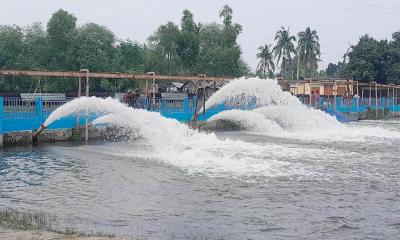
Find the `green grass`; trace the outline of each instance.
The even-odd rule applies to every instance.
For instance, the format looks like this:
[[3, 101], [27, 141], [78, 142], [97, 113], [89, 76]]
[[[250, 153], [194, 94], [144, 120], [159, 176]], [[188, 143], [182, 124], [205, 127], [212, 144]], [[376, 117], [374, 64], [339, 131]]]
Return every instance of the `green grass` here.
[[4, 209], [0, 209], [0, 227], [11, 229], [20, 230], [41, 230], [51, 232], [53, 232], [64, 235], [69, 235], [89, 237], [107, 237], [111, 238], [116, 236], [115, 235], [102, 232], [90, 232], [88, 233], [79, 231], [75, 229], [71, 228], [67, 228], [62, 230], [56, 229], [52, 223], [56, 222], [57, 219], [43, 213], [21, 212], [8, 208]]
[[[73, 228], [67, 228], [61, 229], [56, 227], [58, 221], [57, 217], [42, 213], [28, 211], [24, 212], [18, 211], [10, 208], [0, 209], [0, 227], [10, 229], [27, 231], [36, 230], [43, 231], [52, 232], [63, 235], [82, 237], [94, 237], [115, 238], [115, 235], [102, 232], [102, 231], [83, 232]], [[224, 240], [228, 239], [221, 235], [198, 233], [193, 233], [184, 239], [191, 240]], [[147, 238], [146, 237], [137, 235], [128, 239], [142, 240]]]

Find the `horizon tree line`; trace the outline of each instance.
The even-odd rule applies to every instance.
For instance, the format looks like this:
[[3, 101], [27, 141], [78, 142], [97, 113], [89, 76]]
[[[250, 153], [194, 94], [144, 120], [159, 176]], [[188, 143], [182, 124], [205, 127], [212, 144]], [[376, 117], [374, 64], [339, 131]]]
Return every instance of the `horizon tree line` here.
[[[183, 74], [233, 77], [254, 76], [246, 62], [243, 60], [241, 48], [237, 41], [243, 27], [233, 21], [233, 9], [226, 5], [218, 12], [221, 22], [204, 23], [196, 22], [193, 14], [188, 10], [184, 10], [179, 24], [168, 22], [159, 26], [153, 34], [148, 38], [146, 43], [118, 39], [113, 32], [106, 27], [93, 23], [88, 23], [78, 26], [77, 19], [73, 14], [61, 9], [53, 13], [46, 26], [36, 23], [23, 27], [12, 25], [0, 25], [0, 68], [30, 69], [37, 70], [65, 70], [76, 71], [82, 68], [88, 68], [93, 71], [132, 72], [143, 72], [154, 71], [160, 74]], [[257, 57], [259, 61], [255, 74], [261, 78], [280, 76], [290, 79], [295, 79], [319, 76], [336, 77], [346, 77], [362, 81], [376, 81], [380, 83], [400, 83], [400, 32], [394, 32], [391, 40], [377, 40], [367, 35], [362, 36], [357, 44], [351, 46], [343, 61], [336, 63], [330, 63], [326, 69], [318, 71], [321, 53], [318, 33], [309, 27], [293, 36], [288, 28], [281, 27], [275, 34], [274, 45], [268, 44], [258, 47]], [[125, 80], [102, 79], [91, 85], [94, 91], [121, 91], [141, 87], [139, 82]], [[0, 91], [30, 91], [33, 87], [33, 78], [12, 78], [1, 76], [0, 81]], [[78, 83], [69, 79], [53, 81], [36, 78], [41, 83], [46, 82], [45, 86], [38, 86], [42, 91], [73, 91]]]
[[[192, 13], [188, 10], [183, 10], [181, 20], [179, 24], [168, 22], [159, 26], [155, 32], [148, 38], [146, 43], [139, 43], [135, 41], [118, 39], [113, 32], [106, 27], [95, 23], [86, 23], [79, 26], [76, 18], [73, 14], [61, 9], [53, 13], [46, 26], [38, 23], [23, 27], [15, 25], [0, 25], [0, 68], [43, 70], [54, 70], [77, 71], [83, 68], [101, 72], [156, 72], [160, 74], [181, 74], [192, 75], [205, 74], [209, 76], [217, 76], [236, 77], [247, 75], [250, 71], [248, 66], [242, 58], [242, 51], [236, 40], [242, 31], [241, 24], [233, 22], [233, 10], [230, 6], [226, 5], [218, 12], [222, 23], [204, 23], [196, 22]], [[0, 91], [30, 91], [37, 88], [41, 91], [75, 91], [78, 82], [71, 79], [61, 79], [50, 81], [46, 78], [15, 78], [0, 76]], [[135, 81], [123, 80], [102, 79], [94, 82], [91, 86], [93, 91], [117, 92], [140, 87], [140, 83]], [[44, 83], [40, 86], [34, 86], [33, 80]]]

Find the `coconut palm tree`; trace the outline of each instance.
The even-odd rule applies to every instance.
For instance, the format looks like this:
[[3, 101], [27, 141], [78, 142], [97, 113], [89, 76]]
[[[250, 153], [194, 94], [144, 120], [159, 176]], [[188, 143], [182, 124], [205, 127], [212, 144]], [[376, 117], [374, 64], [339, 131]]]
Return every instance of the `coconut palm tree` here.
[[306, 30], [298, 33], [298, 43], [297, 50], [298, 56], [297, 77], [299, 77], [300, 66], [304, 68], [304, 73], [310, 77], [315, 71], [318, 67], [317, 63], [321, 60], [319, 58], [321, 54], [320, 50], [319, 37], [316, 30], [312, 30], [307, 26]]
[[295, 36], [291, 36], [288, 27], [287, 31], [284, 27], [280, 27], [282, 28], [276, 33], [275, 38], [276, 44], [274, 48], [273, 48], [277, 62], [278, 65], [281, 61], [281, 73], [286, 76], [288, 72], [290, 67], [292, 58], [291, 54], [295, 52], [295, 48], [293, 42], [297, 40], [296, 39]]
[[275, 71], [275, 65], [273, 60], [274, 56], [273, 57], [273, 52], [270, 45], [265, 44], [264, 46], [260, 46], [258, 49], [259, 51], [256, 56], [259, 60], [258, 66], [257, 67], [257, 71], [259, 71], [263, 73], [263, 77], [266, 78], [268, 72], [268, 76], [272, 76], [274, 71]]

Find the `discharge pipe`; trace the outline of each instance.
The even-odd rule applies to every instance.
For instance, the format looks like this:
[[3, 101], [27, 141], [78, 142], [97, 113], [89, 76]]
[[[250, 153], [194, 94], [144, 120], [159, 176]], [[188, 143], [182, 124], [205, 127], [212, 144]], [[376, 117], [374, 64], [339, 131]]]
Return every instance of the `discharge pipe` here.
[[32, 137], [35, 138], [44, 130], [47, 128], [47, 127], [42, 124], [39, 129], [37, 129], [34, 133], [33, 131]]

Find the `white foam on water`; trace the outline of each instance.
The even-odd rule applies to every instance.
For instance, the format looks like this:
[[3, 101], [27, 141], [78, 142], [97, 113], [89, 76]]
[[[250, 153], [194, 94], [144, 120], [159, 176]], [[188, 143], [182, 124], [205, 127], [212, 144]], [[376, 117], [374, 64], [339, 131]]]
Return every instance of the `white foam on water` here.
[[[125, 126], [137, 129], [139, 134], [143, 137], [150, 143], [154, 145], [159, 145], [171, 143], [177, 143], [186, 137], [197, 134], [197, 132], [190, 129], [185, 125], [180, 123], [176, 120], [162, 117], [159, 113], [147, 111], [142, 109], [133, 109], [119, 102], [118, 100], [110, 98], [104, 99], [93, 97], [81, 97], [65, 104], [53, 111], [44, 124], [46, 126], [63, 117], [80, 112], [85, 112], [105, 114], [106, 115], [99, 119], [97, 123], [101, 121], [105, 123], [112, 120], [122, 126]], [[112, 114], [108, 116], [107, 114]]]
[[338, 122], [336, 118], [320, 110], [311, 108], [301, 103], [295, 96], [283, 91], [275, 80], [268, 79], [266, 80], [255, 78], [248, 79], [242, 78], [231, 82], [222, 88], [211, 97], [206, 103], [206, 108], [225, 102], [226, 103], [243, 96], [246, 98], [255, 97], [257, 101], [257, 108], [251, 111], [237, 110], [230, 110], [222, 112], [211, 117], [208, 121], [227, 120], [237, 123], [255, 133], [274, 136], [295, 138], [307, 140], [311, 139], [316, 140], [332, 141], [336, 140], [347, 141], [366, 141], [370, 138], [395, 139], [400, 138], [400, 133], [377, 127], [366, 127], [346, 125]]
[[234, 109], [230, 110], [224, 111], [209, 118], [207, 121], [208, 122], [223, 120], [231, 121], [239, 124], [242, 128], [255, 131], [260, 132], [271, 134], [283, 134], [285, 130], [275, 122], [268, 119], [263, 115], [255, 111], [247, 111]]
[[[211, 133], [206, 134], [190, 128], [185, 124], [180, 123], [176, 120], [164, 118], [158, 113], [127, 107], [114, 99], [103, 99], [92, 97], [88, 98], [84, 97], [67, 103], [53, 112], [45, 122], [46, 126], [61, 118], [74, 113], [85, 111], [106, 114], [93, 121], [92, 125], [105, 123], [132, 128], [143, 138], [147, 140], [147, 147], [140, 150], [127, 148], [107, 149], [105, 153], [124, 156], [145, 158], [169, 164], [184, 169], [190, 173], [202, 173], [217, 176], [285, 176], [295, 174], [311, 174], [298, 163], [291, 163], [275, 157], [270, 153], [286, 151], [286, 148], [273, 144], [257, 144], [245, 142], [239, 140], [223, 139], [217, 138], [215, 134]], [[266, 160], [265, 156], [272, 156]], [[132, 143], [126, 143], [128, 147]]]
[[[93, 121], [93, 125], [106, 123], [134, 129], [135, 134], [140, 135], [141, 139], [145, 139], [145, 147], [139, 149], [130, 149], [131, 143], [125, 143], [129, 147], [116, 149], [112, 151], [106, 150], [108, 154], [143, 158], [169, 164], [183, 169], [188, 172], [209, 174], [215, 176], [266, 176], [319, 175], [318, 169], [312, 164], [306, 164], [290, 161], [291, 158], [318, 156], [325, 158], [325, 150], [321, 149], [287, 146], [282, 146], [277, 143], [265, 142], [252, 143], [239, 140], [221, 139], [212, 133], [208, 134], [191, 129], [186, 125], [175, 120], [166, 118], [155, 112], [131, 108], [114, 99], [102, 99], [94, 97], [83, 97], [69, 102], [55, 110], [43, 124], [47, 127], [53, 122], [63, 117], [80, 112], [98, 113], [104, 115]], [[343, 125], [334, 118], [322, 111], [311, 109], [303, 105], [294, 97], [282, 91], [274, 80], [244, 79], [233, 81], [209, 99], [208, 107], [243, 95], [244, 91], [246, 95], [256, 97], [258, 108], [251, 111], [232, 110], [215, 115], [212, 119], [226, 119], [241, 122], [246, 126], [253, 129], [254, 133], [292, 138], [301, 140], [312, 139], [332, 141], [338, 139], [348, 139], [352, 141], [358, 138], [379, 137], [383, 130], [378, 128], [362, 128]], [[387, 131], [383, 135], [398, 137], [400, 133]]]
[[215, 105], [226, 102], [230, 102], [239, 101], [243, 99], [255, 98], [257, 106], [276, 105], [301, 105], [301, 102], [297, 98], [292, 96], [289, 92], [282, 91], [276, 80], [270, 79], [248, 78], [240, 78], [235, 80], [228, 83], [215, 93], [206, 101], [205, 106], [206, 110]]

